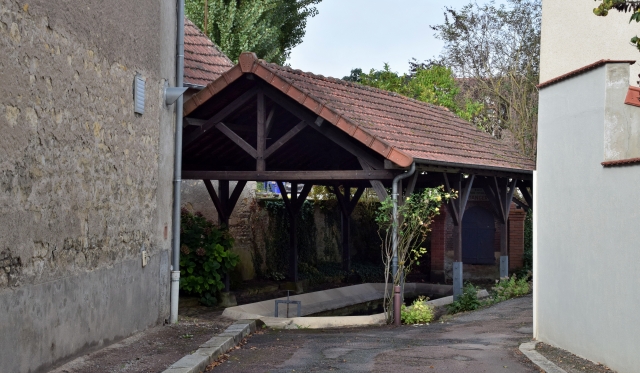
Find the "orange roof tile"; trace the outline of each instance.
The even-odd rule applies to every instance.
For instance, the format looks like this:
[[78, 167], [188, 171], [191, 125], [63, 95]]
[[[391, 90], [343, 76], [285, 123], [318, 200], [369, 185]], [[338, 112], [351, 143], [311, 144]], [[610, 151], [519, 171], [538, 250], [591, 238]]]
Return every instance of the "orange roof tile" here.
[[338, 128], [395, 164], [405, 167], [416, 159], [442, 164], [454, 164], [517, 171], [529, 172], [535, 168], [535, 162], [523, 156], [507, 144], [476, 128], [445, 108], [415, 100], [390, 92], [332, 78], [328, 78], [258, 60], [253, 53], [242, 53], [239, 64], [185, 103], [185, 116], [244, 74], [253, 73]]
[[185, 50], [184, 57], [185, 61], [184, 72], [184, 79], [185, 83], [205, 86], [217, 79], [225, 72], [234, 66], [233, 62], [223, 53], [219, 50], [217, 46], [189, 20], [185, 18]]

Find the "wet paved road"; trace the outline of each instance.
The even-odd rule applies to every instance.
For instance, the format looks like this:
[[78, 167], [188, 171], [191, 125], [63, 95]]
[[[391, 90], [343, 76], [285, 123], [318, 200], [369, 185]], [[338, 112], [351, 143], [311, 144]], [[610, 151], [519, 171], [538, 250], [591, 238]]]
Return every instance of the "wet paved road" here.
[[321, 331], [315, 330], [297, 330], [269, 331], [251, 337], [247, 345], [231, 353], [228, 361], [213, 369], [213, 373], [234, 372], [252, 373], [316, 372], [392, 372], [396, 373], [429, 372], [539, 372], [536, 366], [529, 362], [517, 349], [520, 343], [531, 339], [532, 317], [532, 302], [531, 295], [498, 304], [489, 308], [459, 316], [444, 324], [438, 323], [427, 326], [380, 327]]

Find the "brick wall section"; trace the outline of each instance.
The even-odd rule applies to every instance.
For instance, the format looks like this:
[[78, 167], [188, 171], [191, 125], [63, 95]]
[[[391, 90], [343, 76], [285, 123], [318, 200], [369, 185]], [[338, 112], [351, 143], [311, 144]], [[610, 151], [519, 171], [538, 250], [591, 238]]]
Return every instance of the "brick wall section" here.
[[521, 209], [517, 209], [514, 204], [512, 204], [508, 222], [508, 243], [509, 265], [510, 271], [518, 269], [523, 266], [524, 244], [524, 227], [526, 215], [525, 211]]

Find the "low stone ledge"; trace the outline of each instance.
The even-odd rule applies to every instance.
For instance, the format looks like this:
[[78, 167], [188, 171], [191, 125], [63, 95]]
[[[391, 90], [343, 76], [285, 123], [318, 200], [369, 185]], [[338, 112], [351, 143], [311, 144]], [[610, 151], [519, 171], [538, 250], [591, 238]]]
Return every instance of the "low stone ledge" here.
[[242, 319], [231, 325], [223, 332], [213, 337], [202, 345], [194, 353], [185, 356], [173, 364], [162, 373], [198, 373], [204, 371], [209, 364], [231, 349], [242, 341], [242, 339], [255, 332], [258, 324], [263, 325], [263, 323], [252, 320]]
[[543, 370], [548, 373], [568, 373], [547, 359], [542, 355], [535, 350], [535, 348], [538, 342], [536, 341], [529, 342], [523, 343], [519, 346], [519, 350], [536, 365]]

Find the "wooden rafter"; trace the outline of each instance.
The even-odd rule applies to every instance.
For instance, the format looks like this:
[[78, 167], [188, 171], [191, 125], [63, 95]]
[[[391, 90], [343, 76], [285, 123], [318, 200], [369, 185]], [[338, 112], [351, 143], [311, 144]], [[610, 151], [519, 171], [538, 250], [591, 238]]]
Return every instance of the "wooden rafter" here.
[[308, 125], [303, 121], [302, 121], [269, 147], [264, 153], [264, 158], [267, 159], [276, 151], [290, 140], [306, 127]]
[[204, 134], [215, 127], [219, 122], [224, 120], [229, 115], [235, 111], [257, 94], [258, 90], [257, 88], [251, 88], [230, 103], [200, 126], [194, 131], [184, 138], [183, 143], [183, 148], [185, 148], [193, 142], [200, 138]]

